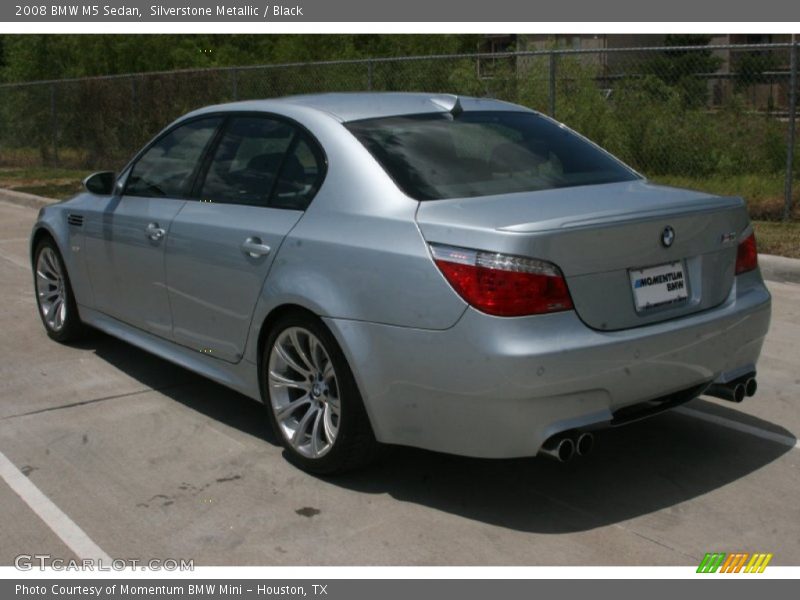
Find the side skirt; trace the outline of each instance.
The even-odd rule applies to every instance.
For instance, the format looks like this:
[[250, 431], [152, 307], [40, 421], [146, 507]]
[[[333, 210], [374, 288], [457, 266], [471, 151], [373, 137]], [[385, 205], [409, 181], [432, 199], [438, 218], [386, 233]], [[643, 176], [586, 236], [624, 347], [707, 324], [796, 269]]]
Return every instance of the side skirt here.
[[80, 318], [87, 324], [123, 341], [131, 344], [168, 361], [187, 369], [256, 400], [261, 402], [256, 365], [244, 359], [235, 364], [216, 359], [133, 327], [105, 314], [83, 306], [79, 306]]

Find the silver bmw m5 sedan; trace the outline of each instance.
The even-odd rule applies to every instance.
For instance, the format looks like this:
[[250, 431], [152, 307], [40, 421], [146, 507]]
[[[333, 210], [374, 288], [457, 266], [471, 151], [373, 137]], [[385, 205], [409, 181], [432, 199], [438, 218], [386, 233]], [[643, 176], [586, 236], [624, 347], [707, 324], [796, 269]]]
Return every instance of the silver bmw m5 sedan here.
[[90, 325], [262, 402], [289, 459], [310, 472], [331, 473], [363, 465], [385, 444], [399, 444], [476, 457], [550, 456], [562, 461], [590, 451], [596, 428], [627, 423], [663, 411], [705, 393], [735, 401], [756, 393], [755, 367], [770, 320], [770, 297], [758, 270], [756, 244], [743, 200], [655, 185], [566, 126], [527, 108], [494, 100], [431, 94], [315, 94], [211, 106], [186, 114], [158, 134], [118, 173], [98, 172], [85, 180], [86, 193], [42, 209], [32, 232], [31, 253], [38, 310], [48, 335], [59, 342], [72, 342]]

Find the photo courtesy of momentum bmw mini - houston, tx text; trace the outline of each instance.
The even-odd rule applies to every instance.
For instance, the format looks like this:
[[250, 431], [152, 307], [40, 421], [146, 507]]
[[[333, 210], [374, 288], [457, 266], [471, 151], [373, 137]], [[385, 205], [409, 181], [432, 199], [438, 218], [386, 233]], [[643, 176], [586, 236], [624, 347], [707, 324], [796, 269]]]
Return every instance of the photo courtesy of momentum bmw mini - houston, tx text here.
[[329, 93], [216, 105], [196, 110], [168, 125], [118, 173], [100, 172], [85, 179], [85, 193], [41, 210], [30, 237], [36, 295], [42, 323], [51, 339], [71, 343], [91, 325], [261, 401], [289, 459], [309, 472], [335, 473], [363, 465], [376, 457], [382, 444], [400, 444], [472, 457], [503, 458], [543, 455], [563, 461], [591, 452], [596, 429], [637, 421], [707, 394], [738, 402], [756, 392], [756, 366], [770, 320], [770, 296], [759, 273], [754, 233], [742, 199], [657, 185], [563, 124], [523, 106], [486, 98], [424, 93]]

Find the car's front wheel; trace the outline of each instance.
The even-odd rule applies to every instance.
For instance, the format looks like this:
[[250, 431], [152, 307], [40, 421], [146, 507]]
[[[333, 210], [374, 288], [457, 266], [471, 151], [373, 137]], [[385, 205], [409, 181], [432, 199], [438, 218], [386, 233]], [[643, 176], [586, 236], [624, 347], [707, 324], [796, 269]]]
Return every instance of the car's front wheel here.
[[313, 316], [298, 312], [285, 315], [274, 324], [266, 341], [262, 359], [262, 381], [265, 401], [273, 428], [287, 452], [289, 459], [304, 470], [320, 474], [333, 474], [362, 466], [375, 457], [378, 447], [352, 373], [342, 352], [332, 335], [324, 325]]
[[55, 242], [48, 237], [37, 243], [34, 254], [34, 281], [38, 311], [48, 336], [57, 341], [64, 343], [76, 341], [84, 335], [85, 327], [80, 319], [66, 268]]

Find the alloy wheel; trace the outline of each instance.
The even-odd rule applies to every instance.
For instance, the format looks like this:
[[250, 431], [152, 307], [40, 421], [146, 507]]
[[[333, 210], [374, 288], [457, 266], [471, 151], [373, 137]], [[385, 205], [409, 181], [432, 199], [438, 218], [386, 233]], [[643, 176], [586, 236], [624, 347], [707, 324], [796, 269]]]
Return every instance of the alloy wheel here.
[[67, 315], [67, 307], [65, 281], [60, 263], [53, 249], [45, 246], [38, 255], [36, 267], [36, 289], [40, 311], [48, 328], [55, 332], [60, 331], [64, 326]]
[[341, 411], [340, 392], [336, 372], [328, 352], [319, 338], [307, 329], [300, 327], [290, 327], [281, 332], [277, 337], [270, 351], [267, 377], [271, 407], [280, 430], [287, 442], [301, 455], [313, 459], [320, 458], [331, 450], [338, 435]]

